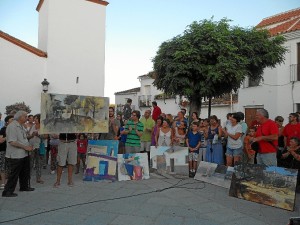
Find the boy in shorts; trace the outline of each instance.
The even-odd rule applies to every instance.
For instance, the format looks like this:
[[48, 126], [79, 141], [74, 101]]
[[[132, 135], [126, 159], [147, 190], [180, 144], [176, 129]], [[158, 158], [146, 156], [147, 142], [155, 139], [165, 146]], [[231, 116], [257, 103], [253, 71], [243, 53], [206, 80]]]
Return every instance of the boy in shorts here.
[[197, 169], [197, 164], [199, 152], [199, 148], [201, 144], [201, 134], [197, 131], [199, 130], [198, 126], [199, 126], [198, 122], [194, 122], [193, 121], [191, 130], [188, 132], [186, 140], [186, 144], [188, 148], [189, 152], [188, 156], [189, 158], [189, 177], [194, 177]]

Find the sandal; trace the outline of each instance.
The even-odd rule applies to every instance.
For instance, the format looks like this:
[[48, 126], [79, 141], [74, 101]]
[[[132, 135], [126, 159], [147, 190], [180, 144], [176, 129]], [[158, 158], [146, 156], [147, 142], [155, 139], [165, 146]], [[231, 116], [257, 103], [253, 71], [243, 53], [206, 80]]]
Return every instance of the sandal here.
[[60, 185], [59, 181], [58, 183], [57, 181], [53, 186], [54, 188], [58, 188]]
[[40, 179], [36, 181], [37, 183], [44, 184], [44, 181]]
[[75, 186], [74, 185], [74, 183], [72, 182], [68, 182], [68, 186], [71, 187]]

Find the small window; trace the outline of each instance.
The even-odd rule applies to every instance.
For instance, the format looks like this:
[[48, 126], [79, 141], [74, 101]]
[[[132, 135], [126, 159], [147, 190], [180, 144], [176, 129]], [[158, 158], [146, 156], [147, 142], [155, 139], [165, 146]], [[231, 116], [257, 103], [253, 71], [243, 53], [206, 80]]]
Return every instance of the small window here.
[[295, 109], [296, 107], [296, 112], [300, 112], [300, 103], [296, 103], [295, 106], [296, 106]]
[[261, 79], [253, 79], [249, 78], [249, 87], [252, 87], [259, 86], [260, 80]]

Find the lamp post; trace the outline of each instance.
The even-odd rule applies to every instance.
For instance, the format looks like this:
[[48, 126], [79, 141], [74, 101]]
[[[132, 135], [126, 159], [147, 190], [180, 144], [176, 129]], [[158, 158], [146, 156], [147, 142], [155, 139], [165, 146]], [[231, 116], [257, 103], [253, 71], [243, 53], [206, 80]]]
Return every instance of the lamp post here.
[[45, 77], [44, 79], [41, 83], [43, 87], [43, 89], [42, 89], [45, 94], [48, 90], [48, 85], [50, 84]]

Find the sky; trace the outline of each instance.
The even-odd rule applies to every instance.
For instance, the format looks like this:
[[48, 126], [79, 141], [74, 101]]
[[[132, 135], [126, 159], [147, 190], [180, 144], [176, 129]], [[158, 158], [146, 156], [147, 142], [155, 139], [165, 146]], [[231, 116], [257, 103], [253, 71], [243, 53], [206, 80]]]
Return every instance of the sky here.
[[[217, 21], [225, 17], [232, 20], [231, 25], [237, 25], [245, 28], [255, 26], [264, 18], [283, 12], [300, 7], [300, 0], [294, 0], [196, 0], [108, 0], [109, 4], [106, 9], [106, 39], [105, 62], [105, 97], [110, 97], [110, 103], [114, 103], [114, 93], [126, 90], [133, 88], [140, 87], [138, 76], [144, 75], [153, 70], [153, 65], [151, 60], [155, 57], [156, 53], [163, 42], [183, 33], [187, 26], [194, 21], [199, 21], [212, 18]], [[25, 42], [33, 46], [37, 47], [38, 35], [38, 12], [35, 10], [39, 0], [0, 0], [0, 30]]]

